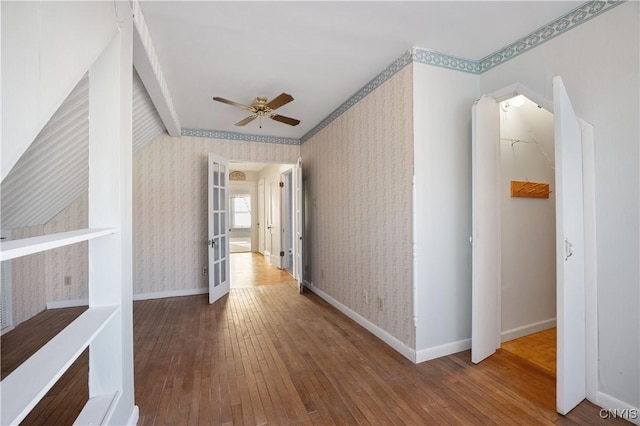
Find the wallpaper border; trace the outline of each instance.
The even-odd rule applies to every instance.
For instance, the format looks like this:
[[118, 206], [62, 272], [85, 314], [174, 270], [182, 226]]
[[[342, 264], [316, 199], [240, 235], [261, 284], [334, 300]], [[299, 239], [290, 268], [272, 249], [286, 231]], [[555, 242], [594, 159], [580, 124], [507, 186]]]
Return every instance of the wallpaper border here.
[[478, 75], [483, 73], [518, 56], [571, 29], [627, 1], [628, 0], [591, 0], [577, 7], [571, 11], [510, 44], [478, 60], [463, 58], [432, 50], [416, 47], [411, 48], [355, 93], [330, 114], [299, 139], [255, 135], [200, 129], [182, 129], [182, 136], [191, 136], [222, 139], [239, 140], [296, 145], [302, 145], [341, 115], [410, 63], [420, 63]]
[[182, 129], [181, 134], [183, 136], [198, 137], [229, 140], [246, 141], [280, 144], [291, 145], [300, 145], [301, 143], [300, 139], [271, 136], [247, 134], [214, 130], [202, 129]]
[[477, 61], [479, 74], [483, 73], [525, 52], [530, 50], [555, 37], [566, 32], [575, 27], [617, 6], [626, 2], [627, 0], [595, 0], [584, 3], [571, 11], [497, 51]]
[[372, 92], [378, 87], [406, 66], [413, 62], [413, 48], [403, 54], [400, 58], [397, 59], [390, 65], [344, 102], [335, 110], [301, 138], [301, 142], [304, 143], [358, 102]]
[[593, 0], [580, 5], [571, 11], [497, 51], [477, 60], [463, 58], [427, 49], [415, 47], [411, 49], [394, 62], [327, 117], [301, 138], [301, 142], [304, 143], [333, 121], [340, 115], [383, 83], [407, 65], [414, 62], [426, 64], [479, 75], [569, 30], [628, 0]]

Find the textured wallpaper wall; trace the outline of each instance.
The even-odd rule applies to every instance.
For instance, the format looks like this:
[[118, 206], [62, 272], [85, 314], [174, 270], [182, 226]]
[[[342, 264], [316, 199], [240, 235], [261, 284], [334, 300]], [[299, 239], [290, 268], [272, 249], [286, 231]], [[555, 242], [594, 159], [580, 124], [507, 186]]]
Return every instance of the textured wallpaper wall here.
[[412, 321], [413, 304], [412, 271], [412, 188], [413, 166], [412, 79], [412, 66], [407, 66], [392, 77], [301, 146], [304, 169], [307, 211], [306, 279], [338, 301], [386, 331], [410, 347], [415, 347], [415, 332]]
[[191, 137], [173, 138], [167, 135], [163, 135], [134, 154], [133, 160], [134, 274], [134, 294], [143, 294], [192, 290], [208, 287], [207, 277], [201, 275], [202, 267], [207, 266], [207, 156], [210, 151], [232, 160], [258, 162], [294, 163], [300, 155], [300, 146]]
[[[16, 325], [44, 310], [49, 302], [55, 302], [88, 299], [88, 266], [87, 243], [83, 242], [69, 246], [43, 252], [12, 260], [13, 300], [13, 320]], [[19, 239], [84, 228], [88, 227], [88, 199], [86, 193], [68, 206], [45, 225], [13, 229], [11, 239]], [[64, 277], [68, 275], [71, 279], [71, 285], [64, 285]]]

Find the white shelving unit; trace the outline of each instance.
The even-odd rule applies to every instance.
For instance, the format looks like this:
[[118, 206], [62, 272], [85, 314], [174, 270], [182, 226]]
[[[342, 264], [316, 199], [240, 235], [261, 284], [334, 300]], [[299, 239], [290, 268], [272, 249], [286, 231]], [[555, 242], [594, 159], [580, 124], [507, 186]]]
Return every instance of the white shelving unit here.
[[25, 418], [38, 402], [81, 354], [106, 325], [112, 320], [119, 310], [117, 305], [107, 307], [94, 307], [85, 312], [3, 380], [1, 400], [2, 410], [0, 421], [1, 425], [10, 425], [17, 424]]
[[[74, 63], [76, 75], [85, 75], [89, 66], [89, 180], [88, 228], [31, 238], [1, 242], [0, 259], [4, 261], [81, 242], [88, 241], [89, 273], [89, 309], [46, 344], [30, 358], [0, 382], [0, 424], [5, 425], [20, 423], [85, 349], [89, 348], [89, 399], [76, 420], [76, 424], [135, 424], [139, 413], [134, 403], [133, 368], [132, 267], [132, 89], [132, 14], [129, 2], [117, 2], [112, 6], [88, 2], [85, 9], [54, 5], [39, 10], [38, 19], [56, 23], [30, 32], [36, 46], [40, 39], [46, 37], [63, 39], [80, 19], [94, 19], [96, 24], [115, 18], [113, 35], [104, 39], [105, 44], [95, 45], [97, 59], [91, 64]], [[34, 14], [30, 5], [20, 4], [15, 11], [20, 18]], [[57, 49], [70, 56], [64, 43], [54, 44], [50, 48]], [[40, 102], [42, 97], [35, 93], [36, 100]], [[43, 63], [41, 70], [49, 69]], [[57, 57], [51, 53], [47, 58]]]
[[116, 233], [118, 228], [114, 228], [94, 229], [89, 228], [46, 235], [17, 240], [12, 240], [0, 243], [0, 261], [8, 260], [52, 249], [61, 247], [79, 242], [86, 241], [103, 236]]

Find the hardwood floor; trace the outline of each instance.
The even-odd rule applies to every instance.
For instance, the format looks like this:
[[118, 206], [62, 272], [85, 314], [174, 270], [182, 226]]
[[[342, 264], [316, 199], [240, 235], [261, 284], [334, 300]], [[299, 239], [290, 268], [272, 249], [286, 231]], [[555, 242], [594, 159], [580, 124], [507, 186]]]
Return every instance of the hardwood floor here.
[[519, 338], [501, 344], [501, 349], [525, 359], [543, 369], [555, 378], [556, 376], [556, 327], [550, 329], [535, 333]]
[[[542, 368], [504, 349], [478, 365], [471, 364], [469, 351], [415, 365], [312, 293], [298, 294], [297, 287], [290, 281], [276, 284], [232, 289], [229, 295], [210, 306], [205, 295], [134, 302], [135, 378], [136, 403], [140, 410], [139, 425], [167, 424], [190, 425], [306, 424], [311, 425], [351, 424], [603, 424], [612, 425], [623, 420], [599, 419], [599, 408], [585, 401], [565, 417], [555, 413], [555, 378]], [[84, 364], [48, 404], [53, 407], [66, 407], [67, 412], [80, 409], [87, 397], [65, 389], [86, 387], [86, 357], [77, 364]], [[44, 410], [25, 424], [70, 424], [69, 416], [59, 417]], [[13, 346], [31, 338], [29, 333], [11, 336]], [[32, 334], [43, 332], [47, 325], [45, 320]], [[3, 336], [3, 372], [5, 367], [5, 337]], [[56, 310], [53, 315], [63, 315], [66, 310]], [[19, 327], [6, 335], [20, 332]]]
[[[78, 307], [45, 311], [30, 319], [20, 324], [13, 330], [2, 336], [0, 343], [2, 380], [59, 332], [87, 309], [86, 307]], [[69, 425], [73, 423], [79, 414], [88, 398], [88, 350], [85, 350], [78, 359], [56, 383], [23, 421], [23, 425]]]
[[261, 253], [249, 252], [247, 253], [232, 253], [230, 256], [230, 271], [231, 279], [230, 284], [231, 288], [242, 288], [293, 282], [293, 277], [288, 273], [279, 269], [265, 261], [264, 257]]

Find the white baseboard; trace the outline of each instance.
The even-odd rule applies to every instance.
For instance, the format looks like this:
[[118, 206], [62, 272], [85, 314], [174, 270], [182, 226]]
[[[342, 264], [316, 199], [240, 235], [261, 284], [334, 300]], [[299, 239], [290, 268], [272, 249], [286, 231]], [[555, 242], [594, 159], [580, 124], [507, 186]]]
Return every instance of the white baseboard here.
[[556, 327], [556, 320], [557, 319], [553, 318], [519, 327], [504, 331], [501, 334], [501, 342], [506, 342], [512, 340], [534, 333], [546, 330], [552, 328]]
[[321, 298], [373, 334], [388, 345], [411, 361], [415, 363], [415, 350], [407, 346], [399, 340], [387, 332], [333, 298], [326, 293], [307, 281], [303, 281], [305, 286]]
[[189, 296], [205, 294], [209, 294], [209, 287], [203, 288], [181, 290], [177, 290], [160, 292], [148, 293], [134, 294], [133, 299], [134, 301], [155, 299], [175, 297]]
[[46, 309], [54, 309], [74, 307], [85, 306], [89, 305], [88, 299], [75, 299], [73, 300], [55, 301], [51, 302], [47, 302]]
[[601, 418], [622, 418], [637, 425], [640, 425], [640, 409], [602, 392], [597, 392], [597, 400], [595, 403], [601, 407], [600, 414]]
[[139, 409], [137, 405], [134, 405], [132, 412], [127, 423], [127, 425], [131, 426], [135, 426], [136, 425], [139, 418]]
[[417, 350], [416, 353], [416, 363], [420, 363], [456, 353], [471, 349], [471, 339], [465, 339], [463, 340], [457, 341], [425, 349]]

